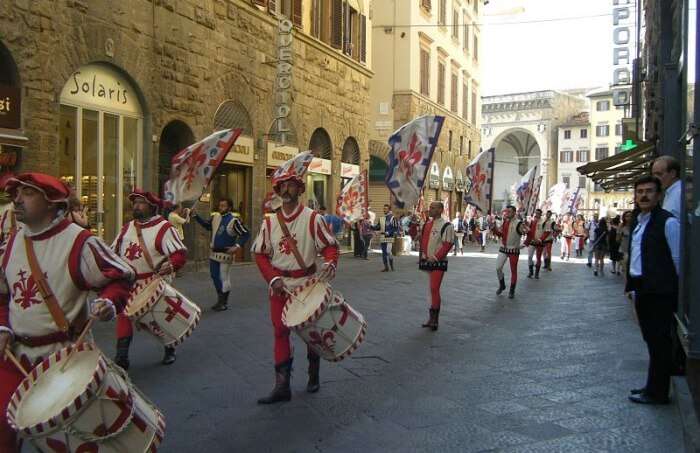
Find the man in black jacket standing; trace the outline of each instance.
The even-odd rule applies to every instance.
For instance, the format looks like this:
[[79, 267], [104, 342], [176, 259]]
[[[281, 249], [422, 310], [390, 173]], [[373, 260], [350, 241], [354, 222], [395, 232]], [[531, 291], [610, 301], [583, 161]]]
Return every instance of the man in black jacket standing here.
[[648, 347], [649, 359], [648, 375], [645, 387], [631, 391], [630, 400], [636, 403], [647, 404], [665, 404], [669, 401], [668, 397], [672, 364], [672, 340], [674, 320], [678, 296], [678, 283], [680, 226], [678, 220], [659, 206], [662, 195], [661, 182], [653, 176], [642, 176], [635, 181], [634, 192], [636, 207], [631, 228], [628, 275], [626, 291], [635, 291], [635, 305], [643, 338]]

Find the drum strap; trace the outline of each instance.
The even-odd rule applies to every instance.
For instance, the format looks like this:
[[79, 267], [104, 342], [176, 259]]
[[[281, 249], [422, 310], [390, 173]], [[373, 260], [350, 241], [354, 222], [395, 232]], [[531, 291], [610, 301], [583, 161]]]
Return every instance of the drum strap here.
[[69, 332], [70, 326], [62, 309], [61, 309], [57, 300], [46, 280], [37, 260], [31, 239], [25, 236], [25, 249], [32, 276], [38, 288], [54, 321], [61, 332]]
[[276, 215], [284, 236], [287, 240], [287, 242], [297, 262], [302, 270], [308, 269], [301, 255], [296, 246], [296, 241], [292, 237], [287, 226], [280, 209], [276, 211]]
[[135, 227], [140, 248], [141, 248], [145, 259], [150, 268], [151, 268], [152, 272], [157, 272], [155, 267], [151, 256], [148, 250], [145, 245], [143, 238], [141, 227], [138, 223], [134, 222], [134, 227]]

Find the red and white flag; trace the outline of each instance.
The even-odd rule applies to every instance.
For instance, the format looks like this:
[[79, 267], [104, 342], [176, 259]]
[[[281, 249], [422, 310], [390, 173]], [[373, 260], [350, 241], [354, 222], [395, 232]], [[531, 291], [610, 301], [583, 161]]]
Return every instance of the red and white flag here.
[[192, 201], [198, 199], [209, 184], [215, 172], [235, 143], [241, 133], [242, 129], [228, 129], [213, 133], [201, 141], [193, 144], [182, 150], [173, 157], [170, 178], [165, 184], [163, 198], [165, 202], [175, 205], [185, 201]]
[[368, 217], [367, 177], [364, 172], [357, 175], [343, 187], [337, 201], [336, 212], [339, 217], [346, 222], [350, 223]]

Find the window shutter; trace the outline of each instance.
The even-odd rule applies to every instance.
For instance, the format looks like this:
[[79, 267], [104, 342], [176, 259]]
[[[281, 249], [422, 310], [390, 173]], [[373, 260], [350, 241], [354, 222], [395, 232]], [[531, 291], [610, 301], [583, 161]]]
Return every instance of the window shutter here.
[[427, 10], [429, 13], [431, 10], [431, 0], [421, 0], [421, 6]]
[[293, 4], [292, 19], [294, 25], [299, 28], [302, 28], [302, 0], [293, 0]]
[[331, 19], [331, 46], [337, 49], [342, 49], [342, 42], [343, 22], [342, 18], [343, 14], [343, 0], [333, 0], [332, 4]]
[[253, 3], [256, 5], [263, 6], [261, 7], [266, 7], [268, 2], [267, 0], [253, 0]]
[[320, 14], [319, 7], [319, 0], [312, 0], [312, 10], [311, 33], [313, 37], [320, 38], [320, 23], [319, 18]]
[[278, 0], [264, 0], [268, 3], [267, 4], [268, 11], [274, 15], [276, 14], [277, 10], [276, 1]]
[[366, 33], [367, 35], [366, 24], [366, 16], [360, 14], [360, 59], [362, 62], [366, 62], [366, 54], [367, 50], [366, 48], [367, 40]]

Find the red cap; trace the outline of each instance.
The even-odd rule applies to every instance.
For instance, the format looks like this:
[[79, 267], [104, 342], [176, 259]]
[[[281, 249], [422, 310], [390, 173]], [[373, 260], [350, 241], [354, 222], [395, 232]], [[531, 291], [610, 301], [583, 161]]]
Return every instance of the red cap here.
[[6, 192], [14, 199], [17, 189], [21, 186], [25, 186], [30, 187], [42, 192], [47, 201], [54, 203], [63, 202], [67, 202], [71, 191], [67, 185], [59, 179], [53, 176], [47, 174], [32, 172], [10, 175], [1, 179], [0, 182]]
[[137, 198], [142, 198], [149, 204], [159, 209], [163, 208], [163, 202], [158, 196], [151, 192], [145, 191], [141, 189], [136, 188], [128, 196], [129, 200], [133, 202]]

